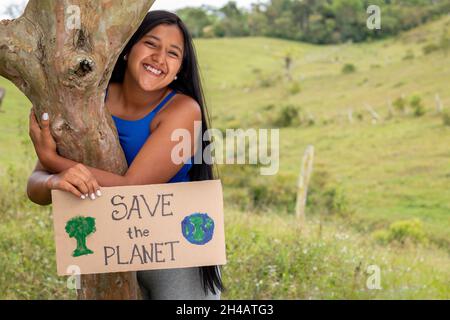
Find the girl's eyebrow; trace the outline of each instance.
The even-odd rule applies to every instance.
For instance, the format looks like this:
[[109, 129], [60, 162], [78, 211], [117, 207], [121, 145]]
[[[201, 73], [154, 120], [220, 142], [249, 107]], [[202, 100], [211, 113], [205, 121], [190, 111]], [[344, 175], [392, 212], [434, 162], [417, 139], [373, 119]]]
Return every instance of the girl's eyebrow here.
[[[152, 35], [146, 35], [143, 37], [149, 37], [154, 39], [158, 41], [162, 41], [161, 40], [159, 37]], [[174, 44], [172, 44], [171, 47], [172, 47], [179, 50], [181, 54], [183, 52], [181, 48], [178, 46]]]
[[158, 41], [162, 41], [161, 40], [159, 37], [149, 34], [147, 35], [145, 35], [145, 37], [149, 37], [154, 39]]

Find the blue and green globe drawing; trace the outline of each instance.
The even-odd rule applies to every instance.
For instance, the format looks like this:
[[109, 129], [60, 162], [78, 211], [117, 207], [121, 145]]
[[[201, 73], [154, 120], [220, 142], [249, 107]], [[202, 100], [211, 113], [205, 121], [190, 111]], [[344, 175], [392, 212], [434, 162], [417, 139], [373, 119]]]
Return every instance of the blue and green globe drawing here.
[[205, 213], [194, 213], [184, 218], [181, 224], [182, 229], [182, 233], [186, 240], [193, 244], [199, 245], [203, 245], [207, 243], [212, 239], [214, 231], [214, 220]]

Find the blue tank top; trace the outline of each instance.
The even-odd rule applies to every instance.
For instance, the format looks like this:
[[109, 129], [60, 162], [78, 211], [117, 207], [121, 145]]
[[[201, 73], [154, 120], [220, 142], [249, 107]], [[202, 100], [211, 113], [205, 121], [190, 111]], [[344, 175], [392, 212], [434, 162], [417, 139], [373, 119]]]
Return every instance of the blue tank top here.
[[[125, 154], [128, 165], [129, 167], [151, 134], [150, 124], [159, 111], [163, 108], [176, 93], [174, 89], [160, 104], [144, 117], [138, 120], [125, 120], [112, 115], [112, 117], [117, 128], [121, 146]], [[189, 171], [193, 166], [191, 157], [168, 183], [185, 182], [190, 182]]]

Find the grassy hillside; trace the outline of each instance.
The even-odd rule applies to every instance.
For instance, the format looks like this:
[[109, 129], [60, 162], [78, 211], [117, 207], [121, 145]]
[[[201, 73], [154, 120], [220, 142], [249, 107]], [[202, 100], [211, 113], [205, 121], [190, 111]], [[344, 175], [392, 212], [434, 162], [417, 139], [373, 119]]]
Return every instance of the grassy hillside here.
[[[449, 140], [450, 127], [442, 125], [442, 117], [435, 112], [435, 94], [439, 95], [444, 105], [450, 110], [450, 57], [441, 52], [424, 55], [422, 49], [425, 45], [439, 42], [439, 31], [450, 24], [450, 17], [441, 20], [404, 34], [397, 38], [369, 44], [330, 46], [314, 46], [271, 39], [223, 39], [199, 40], [197, 44], [215, 127], [268, 127], [270, 117], [276, 116], [285, 105], [295, 105], [315, 117], [315, 125], [282, 129], [280, 139], [281, 173], [297, 175], [302, 155], [307, 145], [312, 143], [316, 148], [317, 166], [323, 168], [339, 181], [361, 218], [384, 224], [403, 218], [417, 217], [423, 219], [431, 236], [447, 240], [450, 227], [450, 202], [446, 191], [450, 186], [450, 161]], [[407, 103], [413, 95], [420, 95], [428, 112], [422, 117], [413, 117], [411, 109], [406, 117], [400, 111], [388, 120], [388, 105], [403, 95]], [[290, 95], [289, 88], [293, 85], [284, 78], [283, 57], [286, 52], [293, 52], [294, 60], [293, 77], [301, 88], [299, 93]], [[374, 126], [365, 107], [368, 103], [384, 120]], [[356, 72], [347, 75], [341, 72], [344, 65], [349, 63], [356, 67]], [[347, 119], [348, 109], [353, 111], [354, 124], [350, 124]], [[272, 86], [260, 85], [261, 80], [273, 79]], [[413, 59], [404, 59], [411, 51], [414, 55]], [[359, 113], [364, 118], [361, 122], [356, 119]], [[275, 108], [266, 110], [271, 103]]]
[[[442, 116], [435, 111], [435, 94], [439, 95], [446, 109], [450, 110], [450, 57], [440, 50], [427, 55], [423, 53], [423, 46], [439, 42], [440, 30], [450, 25], [450, 16], [392, 39], [359, 45], [317, 46], [266, 38], [202, 39], [196, 42], [214, 128], [271, 128], [288, 104], [298, 108], [301, 115], [315, 119], [298, 124], [290, 123], [280, 130], [280, 174], [275, 177], [260, 177], [255, 174], [255, 168], [230, 166], [221, 168], [225, 188], [228, 265], [223, 270], [228, 289], [223, 298], [286, 298], [290, 299], [327, 298], [449, 298], [450, 276], [449, 240], [450, 220], [450, 148], [450, 126], [444, 125]], [[0, 201], [2, 222], [0, 226], [0, 298], [73, 298], [74, 294], [65, 288], [65, 279], [56, 276], [52, 226], [49, 208], [40, 208], [29, 203], [25, 195], [25, 182], [35, 159], [27, 134], [27, 119], [30, 103], [14, 86], [0, 77], [0, 85], [7, 90], [0, 117]], [[316, 157], [307, 215], [308, 225], [304, 233], [300, 234], [293, 214], [297, 176], [304, 150], [309, 143], [315, 146]], [[408, 105], [412, 96], [420, 96], [427, 113], [416, 118], [408, 106], [408, 114], [395, 110], [390, 114], [387, 105], [402, 96]], [[382, 270], [382, 290], [367, 290], [367, 266], [377, 264]], [[292, 82], [285, 77], [284, 58], [288, 52], [293, 57]], [[372, 123], [365, 105], [369, 105], [382, 117], [376, 125]], [[353, 64], [356, 72], [345, 74], [341, 71], [345, 64]], [[383, 235], [390, 234], [399, 241], [383, 241]], [[353, 110], [353, 124], [348, 121], [348, 109]], [[407, 220], [406, 226], [391, 226], [395, 222]]]

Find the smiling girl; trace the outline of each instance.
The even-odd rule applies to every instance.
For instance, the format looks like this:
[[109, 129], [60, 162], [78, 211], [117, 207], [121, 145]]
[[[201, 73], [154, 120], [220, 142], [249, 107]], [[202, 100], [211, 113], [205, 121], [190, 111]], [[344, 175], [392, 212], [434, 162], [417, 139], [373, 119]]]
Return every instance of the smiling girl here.
[[[207, 146], [206, 141], [197, 147], [194, 142], [194, 121], [202, 121], [202, 135], [209, 127], [209, 118], [203, 95], [196, 55], [191, 36], [183, 22], [174, 14], [164, 11], [153, 11], [148, 13], [143, 22], [126, 46], [120, 56], [113, 72], [106, 95], [105, 106], [112, 116], [117, 128], [121, 145], [130, 168], [123, 176], [89, 167], [62, 157], [56, 152], [56, 146], [49, 129], [51, 115], [44, 113], [40, 127], [33, 110], [30, 114], [30, 135], [39, 159], [35, 169], [29, 179], [27, 191], [31, 201], [41, 205], [51, 204], [51, 189], [68, 191], [86, 202], [88, 197], [93, 200], [101, 195], [100, 185], [104, 187], [182, 182], [214, 179], [212, 166], [204, 162], [200, 164], [193, 163], [193, 156], [197, 152], [203, 152]], [[150, 299], [220, 299], [220, 293], [223, 289], [218, 265], [209, 267], [146, 271], [138, 272], [138, 280], [145, 298]], [[172, 132], [178, 129], [187, 129], [192, 137], [190, 154], [182, 154], [186, 162], [176, 165], [171, 159], [171, 151], [178, 143], [171, 140]]]

